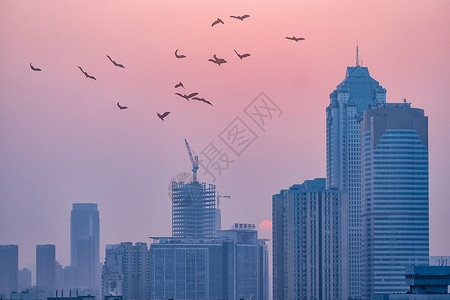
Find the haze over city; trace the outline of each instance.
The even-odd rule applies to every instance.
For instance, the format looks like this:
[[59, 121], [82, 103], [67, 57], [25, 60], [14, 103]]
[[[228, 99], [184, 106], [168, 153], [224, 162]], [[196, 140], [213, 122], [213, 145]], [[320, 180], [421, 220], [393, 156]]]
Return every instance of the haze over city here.
[[[237, 117], [245, 117], [244, 109], [263, 91], [283, 111], [262, 130], [252, 125], [258, 137], [230, 166], [215, 182], [220, 193], [232, 196], [221, 201], [223, 229], [236, 222], [260, 224], [263, 220], [271, 220], [271, 196], [290, 185], [325, 175], [325, 109], [329, 103], [329, 95], [344, 78], [346, 67], [355, 64], [355, 49], [358, 41], [360, 61], [387, 91], [387, 102], [402, 102], [405, 97], [413, 106], [423, 108], [429, 118], [430, 184], [430, 255], [450, 255], [450, 242], [443, 237], [450, 226], [447, 181], [450, 148], [448, 111], [450, 107], [446, 87], [450, 77], [450, 36], [449, 1], [427, 1], [282, 1], [194, 1], [68, 2], [44, 1], [28, 2], [4, 1], [0, 3], [0, 137], [0, 244], [19, 244], [19, 267], [35, 261], [35, 244], [56, 244], [56, 258], [63, 265], [69, 265], [69, 219], [72, 202], [97, 202], [100, 215], [100, 256], [102, 261], [105, 245], [123, 242], [149, 242], [148, 236], [169, 236], [171, 231], [171, 203], [168, 196], [168, 183], [174, 175], [192, 170], [184, 142], [185, 137], [197, 154], [213, 140], [220, 144], [219, 134]], [[180, 92], [196, 92], [213, 103], [188, 102], [174, 94], [174, 85], [181, 81], [187, 89]], [[219, 66], [207, 61], [214, 55], [228, 59], [228, 63]], [[242, 22], [227, 16], [249, 13], [252, 17]], [[76, 66], [81, 66], [98, 80], [87, 80]], [[105, 55], [125, 65], [124, 69], [114, 67]], [[305, 37], [304, 42], [287, 41], [286, 36]], [[241, 61], [232, 50], [252, 55]], [[155, 113], [172, 112], [162, 122]], [[181, 61], [173, 55], [176, 49], [187, 57]], [[31, 72], [30, 62], [43, 72]], [[225, 24], [211, 25], [220, 16]], [[125, 110], [118, 110], [116, 102], [129, 107]], [[262, 237], [271, 238], [270, 230], [264, 230]]]

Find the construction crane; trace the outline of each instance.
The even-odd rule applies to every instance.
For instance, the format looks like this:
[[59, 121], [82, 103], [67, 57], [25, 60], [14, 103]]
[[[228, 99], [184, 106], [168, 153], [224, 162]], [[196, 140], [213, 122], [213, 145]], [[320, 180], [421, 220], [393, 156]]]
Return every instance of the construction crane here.
[[218, 190], [216, 195], [217, 205], [217, 209], [220, 209], [220, 199], [223, 198], [231, 198], [231, 196], [229, 195], [223, 195], [225, 196], [220, 195], [219, 191]]
[[198, 158], [198, 156], [197, 155], [193, 156], [193, 155], [190, 148], [188, 143], [186, 139], [185, 138], [185, 143], [187, 150], [188, 153], [191, 161], [192, 166], [193, 178], [193, 182], [197, 182], [197, 171], [199, 167]]

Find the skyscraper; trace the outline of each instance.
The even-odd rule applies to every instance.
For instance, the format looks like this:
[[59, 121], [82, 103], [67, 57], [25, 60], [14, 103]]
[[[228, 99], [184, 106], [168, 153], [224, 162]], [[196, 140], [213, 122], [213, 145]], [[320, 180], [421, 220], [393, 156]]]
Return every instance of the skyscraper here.
[[71, 266], [76, 269], [77, 277], [77, 286], [84, 288], [96, 289], [96, 269], [99, 262], [99, 213], [97, 208], [97, 204], [91, 203], [73, 203], [73, 207], [71, 213], [70, 234], [71, 232], [70, 258]]
[[347, 226], [346, 221], [347, 205], [346, 194], [336, 190], [326, 190], [325, 178], [318, 178], [313, 180], [308, 180], [301, 184], [292, 185], [288, 190], [284, 190], [272, 197], [273, 225], [273, 299], [281, 300], [302, 299], [337, 299], [347, 300], [348, 296], [347, 286], [343, 285], [346, 279], [347, 253], [346, 249], [347, 235]]
[[55, 273], [56, 269], [55, 250], [55, 245], [46, 244], [48, 245], [36, 245], [36, 286], [44, 291], [48, 294], [51, 292], [52, 295], [56, 286], [56, 278]]
[[5, 298], [9, 298], [10, 293], [13, 291], [17, 291], [18, 287], [18, 245], [0, 245], [0, 295]]
[[367, 67], [360, 66], [357, 54], [356, 67], [348, 67], [345, 78], [330, 95], [330, 105], [326, 108], [327, 184], [328, 188], [338, 189], [348, 194], [348, 250], [349, 254], [348, 265], [344, 270], [348, 270], [347, 281], [342, 284], [348, 285], [349, 297], [355, 299], [360, 298], [361, 288], [361, 194], [360, 148], [361, 144], [360, 137], [360, 123], [363, 111], [386, 102], [386, 91], [376, 80], [371, 77]]
[[392, 103], [365, 111], [361, 127], [362, 151], [362, 215], [363, 227], [362, 236], [363, 280], [362, 291], [363, 299], [372, 299], [373, 294], [389, 294], [409, 291], [409, 287], [405, 283], [405, 266], [412, 265], [428, 265], [429, 257], [428, 148], [428, 120], [422, 109], [412, 108], [409, 103]]

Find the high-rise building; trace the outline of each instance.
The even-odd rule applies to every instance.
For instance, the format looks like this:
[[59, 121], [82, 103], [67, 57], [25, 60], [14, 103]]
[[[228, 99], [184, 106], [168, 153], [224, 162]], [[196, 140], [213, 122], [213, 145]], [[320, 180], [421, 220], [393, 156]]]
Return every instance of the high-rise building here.
[[71, 267], [76, 268], [77, 280], [76, 285], [82, 288], [95, 289], [97, 288], [96, 277], [96, 269], [99, 262], [99, 212], [96, 204], [92, 203], [73, 203], [73, 207], [71, 212], [70, 227], [70, 231], [71, 235], [70, 239], [71, 243], [70, 248], [70, 257]]
[[55, 245], [48, 244], [46, 245], [36, 245], [36, 286], [49, 294], [50, 291], [52, 296], [56, 286], [56, 274], [55, 276], [56, 268], [55, 249]]
[[362, 156], [362, 249], [363, 268], [362, 279], [362, 293], [363, 299], [372, 299], [374, 294], [388, 294], [404, 292], [410, 290], [405, 281], [405, 266], [412, 265], [428, 265], [429, 259], [429, 197], [428, 168], [428, 119], [422, 109], [412, 108], [409, 103], [389, 103], [376, 108], [364, 111], [364, 116], [361, 124]]
[[211, 184], [202, 183], [195, 181], [188, 183], [174, 181], [172, 184], [172, 237], [195, 238], [215, 237], [216, 233], [216, 209], [215, 205], [216, 197], [215, 185]]
[[345, 78], [330, 95], [330, 104], [326, 109], [327, 184], [328, 188], [338, 189], [348, 194], [348, 249], [349, 253], [348, 266], [344, 267], [344, 270], [349, 271], [343, 284], [348, 286], [349, 298], [359, 299], [361, 292], [361, 193], [360, 148], [361, 144], [360, 137], [360, 123], [363, 111], [386, 102], [386, 90], [374, 79], [370, 76], [368, 68], [360, 65], [358, 57], [358, 47], [357, 50], [356, 67], [348, 67]]
[[23, 268], [18, 271], [18, 292], [21, 291], [29, 289], [32, 287], [32, 271], [26, 268]]
[[18, 290], [18, 245], [0, 245], [0, 296], [4, 298], [4, 299], [9, 298], [10, 293]]
[[301, 184], [292, 185], [288, 190], [283, 190], [272, 197], [273, 225], [273, 299], [283, 300], [300, 299], [348, 299], [348, 293], [347, 286], [343, 285], [346, 280], [347, 253], [346, 249], [347, 237], [347, 203], [346, 194], [337, 190], [327, 190], [325, 178], [319, 178], [312, 180], [308, 180]]
[[125, 242], [117, 245], [107, 245], [106, 250], [105, 262], [102, 273], [102, 292], [104, 297], [108, 295], [114, 295], [123, 296], [123, 300], [132, 299], [149, 299], [149, 275], [148, 271], [149, 267], [149, 250], [146, 243], [137, 243], [133, 246], [131, 242]]
[[213, 238], [155, 238], [150, 247], [150, 299], [224, 299], [235, 300], [244, 299], [269, 300], [268, 281], [268, 250], [265, 240], [258, 240], [254, 224], [234, 224], [232, 229], [219, 231], [217, 237]]

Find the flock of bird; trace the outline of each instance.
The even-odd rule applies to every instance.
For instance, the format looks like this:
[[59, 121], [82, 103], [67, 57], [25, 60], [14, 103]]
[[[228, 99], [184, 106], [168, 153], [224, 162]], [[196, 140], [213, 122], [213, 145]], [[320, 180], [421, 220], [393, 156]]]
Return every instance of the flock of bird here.
[[[193, 100], [202, 102], [214, 106], [211, 102], [203, 98], [195, 97], [200, 94], [196, 92], [185, 94], [176, 92], [175, 94], [188, 101]], [[219, 66], [228, 62], [223, 58], [219, 58], [215, 53], [212, 58], [207, 60]], [[109, 55], [105, 55], [115, 67], [124, 68], [126, 67], [122, 64], [118, 63], [112, 59]], [[78, 67], [85, 77], [89, 79], [96, 80], [96, 78], [88, 73], [82, 69], [79, 65]], [[240, 60], [252, 56], [248, 53], [241, 54], [234, 50], [235, 54], [239, 57]], [[163, 121], [171, 112], [165, 112], [161, 114], [157, 111], [157, 117]], [[229, 16], [232, 18], [243, 21], [251, 16], [246, 14], [241, 16]], [[291, 40], [297, 42], [306, 39], [302, 37], [296, 37], [294, 36], [290, 37], [286, 36], [285, 39]], [[222, 19], [218, 18], [210, 25], [213, 27], [219, 24], [225, 24]], [[179, 54], [177, 48], [175, 52], [175, 57], [178, 59], [183, 59], [188, 57], [183, 54]], [[181, 88], [186, 89], [181, 81], [175, 85], [175, 89]], [[42, 69], [35, 67], [30, 62], [30, 67], [32, 71], [42, 71]], [[117, 105], [120, 110], [125, 110], [129, 107], [121, 105], [117, 101]]]

